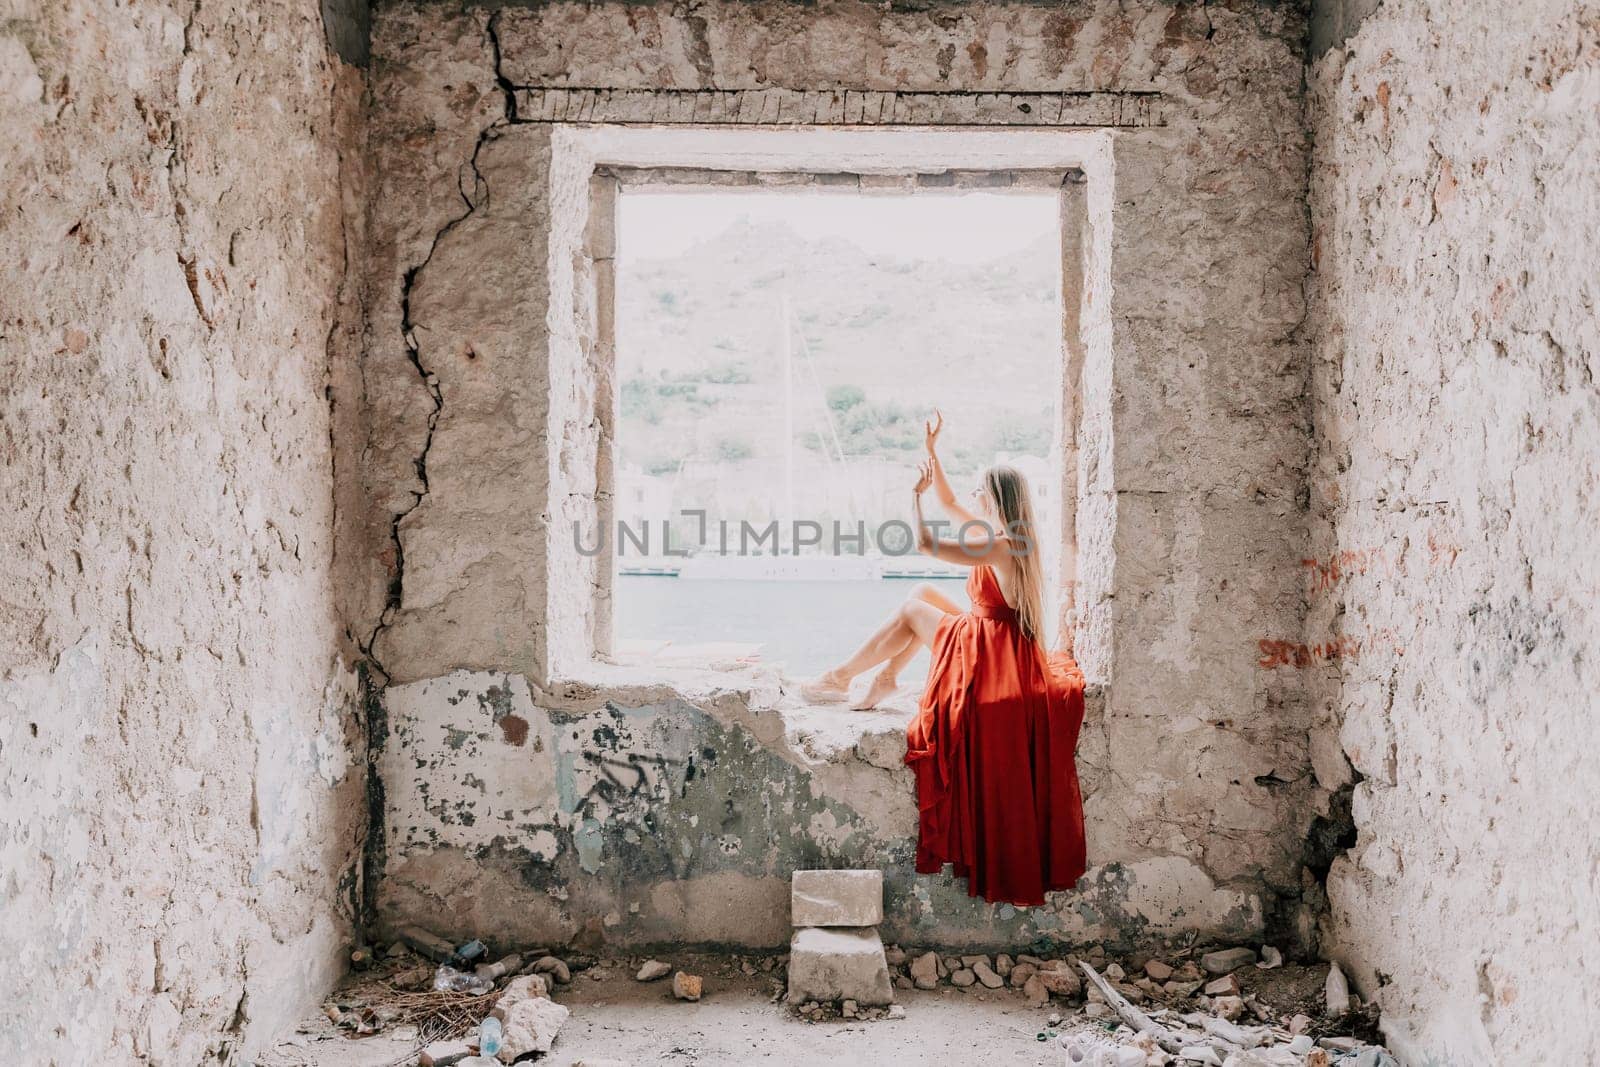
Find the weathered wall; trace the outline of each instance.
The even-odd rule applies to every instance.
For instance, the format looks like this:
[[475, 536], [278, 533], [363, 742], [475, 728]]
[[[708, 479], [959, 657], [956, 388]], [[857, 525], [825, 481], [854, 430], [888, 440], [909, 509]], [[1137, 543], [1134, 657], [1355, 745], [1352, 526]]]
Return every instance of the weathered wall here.
[[0, 470], [6, 504], [0, 520], [0, 906], [0, 1044], [9, 1063], [235, 1062], [309, 1008], [338, 975], [349, 934], [366, 812], [354, 672], [337, 659], [333, 597], [329, 364], [353, 363], [360, 168], [355, 153], [362, 75], [329, 53], [317, 2], [24, 3], [0, 19]]
[[[591, 308], [549, 304], [551, 262], [581, 238], [581, 205], [550, 202], [551, 128], [517, 112], [520, 87], [1160, 92], [1165, 126], [1113, 131], [1114, 215], [1104, 373], [1084, 386], [1104, 418], [1085, 454], [1078, 538], [1112, 563], [1084, 623], [1104, 690], [1082, 744], [1095, 870], [1090, 892], [1064, 895], [1051, 919], [1065, 936], [1161, 937], [1170, 917], [1209, 936], [1305, 939], [1320, 888], [1302, 869], [1304, 826], [1328, 798], [1310, 780], [1302, 673], [1275, 653], [1299, 641], [1307, 415], [1300, 325], [1307, 240], [1302, 84], [1304, 15], [1296, 4], [970, 4], [907, 9], [864, 3], [552, 4], [461, 8], [420, 2], [384, 4], [374, 22], [374, 253], [364, 375], [370, 414], [365, 468], [368, 533], [387, 549], [347, 591], [389, 688], [383, 914], [459, 928], [457, 904], [488, 860], [503, 874], [472, 912], [479, 931], [558, 937], [596, 925], [615, 940], [644, 940], [669, 929], [675, 905], [650, 891], [735, 870], [766, 908], [782, 907], [774, 889], [800, 859], [898, 863], [910, 849], [911, 824], [898, 807], [859, 808], [818, 787], [817, 770], [787, 757], [780, 730], [745, 728], [763, 701], [736, 694], [719, 710], [649, 692], [593, 688], [574, 704], [551, 674], [549, 614], [579, 606], [549, 602], [547, 538], [561, 535], [596, 449], [582, 424], [551, 424], [552, 410], [582, 410], [586, 381], [567, 367], [540, 365]], [[584, 715], [636, 721], [625, 748], [644, 761], [673, 755], [689, 736], [746, 753], [707, 779], [669, 789], [676, 802], [609, 809], [603, 831], [585, 830], [556, 751], [503, 738], [476, 697], [491, 686], [526, 693], [530, 738], [575, 724], [566, 757], [607, 760], [618, 742]], [[938, 908], [943, 933], [998, 941], [1028, 934], [1037, 920], [949, 903]], [[844, 747], [838, 788], [874, 798], [907, 781]], [[705, 807], [766, 812], [731, 861]], [[891, 925], [915, 926], [920, 882], [890, 871]], [[771, 921], [732, 929], [738, 940], [777, 941]], [[670, 867], [646, 838], [676, 842]], [[814, 817], [851, 829], [814, 833]]]
[[1385, 0], [1348, 41], [1316, 62], [1311, 77], [1314, 397], [1319, 445], [1312, 490], [1316, 519], [1309, 643], [1333, 653], [1321, 686], [1316, 771], [1325, 789], [1354, 781], [1355, 847], [1332, 867], [1329, 952], [1350, 967], [1362, 993], [1380, 999], [1391, 1045], [1408, 1065], [1600, 1062], [1600, 1018], [1593, 1009], [1600, 968], [1600, 838], [1592, 810], [1600, 779], [1592, 734], [1600, 672], [1600, 558], [1593, 537], [1600, 520], [1600, 323], [1594, 254], [1600, 229], [1600, 7], [1557, 0], [1506, 4]]

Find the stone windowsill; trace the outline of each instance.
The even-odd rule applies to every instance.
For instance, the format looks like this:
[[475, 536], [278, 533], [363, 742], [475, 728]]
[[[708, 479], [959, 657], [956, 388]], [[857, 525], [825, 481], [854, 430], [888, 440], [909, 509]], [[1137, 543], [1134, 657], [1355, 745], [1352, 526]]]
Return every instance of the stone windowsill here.
[[832, 763], [859, 759], [888, 771], [903, 767], [906, 729], [917, 708], [923, 680], [909, 677], [898, 693], [876, 709], [856, 712], [846, 703], [811, 705], [799, 696], [799, 680], [786, 676], [780, 668], [742, 653], [738, 645], [681, 647], [669, 656], [660, 649], [643, 652], [631, 648], [607, 661], [593, 660], [548, 686], [545, 694], [561, 704], [591, 704], [596, 700], [637, 705], [679, 700], [715, 714], [728, 713], [746, 723], [764, 744], [775, 745], [805, 763]]

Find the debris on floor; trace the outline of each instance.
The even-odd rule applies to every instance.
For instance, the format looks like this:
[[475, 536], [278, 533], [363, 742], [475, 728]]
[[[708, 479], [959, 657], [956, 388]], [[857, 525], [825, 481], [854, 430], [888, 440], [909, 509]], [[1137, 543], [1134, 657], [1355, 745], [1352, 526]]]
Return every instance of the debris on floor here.
[[[395, 946], [358, 947], [365, 963], [326, 1004], [323, 1018], [303, 1024], [300, 1044], [378, 1037], [395, 1051], [384, 1063], [402, 1067], [487, 1067], [519, 1062], [585, 1063], [614, 1050], [611, 1046], [563, 1048], [561, 1036], [584, 1011], [604, 1010], [617, 993], [586, 993], [586, 1008], [556, 1002], [574, 992], [626, 989], [692, 1021], [702, 999], [737, 994], [769, 1017], [772, 1033], [797, 1024], [890, 1034], [899, 1020], [917, 1020], [922, 1012], [949, 1010], [950, 998], [998, 1013], [992, 1018], [1040, 1052], [1040, 1063], [1091, 1067], [1394, 1067], [1394, 1060], [1377, 1042], [1376, 1009], [1355, 997], [1337, 967], [1287, 961], [1270, 947], [1174, 951], [1163, 956], [1114, 956], [1099, 947], [1073, 953], [1020, 949], [994, 954], [883, 946], [875, 928], [806, 927], [792, 954], [760, 953], [709, 956], [689, 952], [605, 959], [559, 948], [478, 942], [442, 952], [440, 939], [413, 929]], [[881, 1004], [853, 995], [796, 993], [795, 974], [845, 967], [824, 978], [832, 991], [851, 970], [834, 955], [819, 963], [810, 940], [818, 936], [867, 943], [884, 971], [889, 994]], [[818, 916], [866, 918], [868, 913], [821, 911]]]
[[458, 946], [416, 926], [401, 929], [398, 940], [381, 953], [363, 945], [352, 952], [352, 962], [366, 961], [324, 1007], [324, 1014], [338, 1028], [359, 1037], [390, 1030], [414, 1038], [415, 1058], [404, 1060], [425, 1067], [472, 1066], [473, 1061], [507, 1063], [550, 1050], [570, 1012], [551, 998], [552, 988], [570, 984], [573, 971], [591, 968], [596, 961], [590, 956], [557, 957], [542, 949], [531, 952], [510, 952], [492, 959], [483, 940], [475, 939]]
[[[894, 988], [932, 991], [944, 988], [981, 996], [992, 991], [1021, 995], [1035, 1008], [1059, 1003], [1077, 1010], [1068, 1017], [1052, 1011], [1036, 1038], [1059, 1043], [1072, 1067], [1163, 1067], [1197, 1063], [1226, 1067], [1393, 1067], [1395, 1061], [1384, 1048], [1361, 1038], [1376, 1038], [1376, 1012], [1351, 995], [1339, 966], [1289, 965], [1276, 948], [1229, 947], [1207, 952], [1197, 957], [1112, 959], [1098, 946], [1080, 955], [1050, 958], [1024, 953], [952, 955], [930, 950], [912, 955], [892, 945], [887, 950]], [[828, 1005], [809, 1000], [792, 1005], [802, 1018], [816, 1022], [833, 1016]]]
[[683, 971], [677, 971], [674, 975], [672, 984], [673, 994], [676, 999], [690, 1001], [698, 1001], [701, 996], [703, 981], [700, 976], [689, 974]]

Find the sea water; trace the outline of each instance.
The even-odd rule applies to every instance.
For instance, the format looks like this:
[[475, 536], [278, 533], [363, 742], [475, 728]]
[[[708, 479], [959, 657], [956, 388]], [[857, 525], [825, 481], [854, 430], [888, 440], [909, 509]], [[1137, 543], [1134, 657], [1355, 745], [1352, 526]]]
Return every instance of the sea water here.
[[[617, 575], [614, 590], [614, 633], [619, 640], [669, 640], [677, 644], [716, 642], [759, 643], [762, 662], [781, 664], [789, 676], [803, 679], [848, 658], [909, 594], [918, 582], [904, 579], [838, 580], [698, 580], [642, 575]], [[969, 605], [962, 579], [936, 579], [928, 582], [963, 609]], [[925, 675], [929, 660], [924, 648], [902, 673], [903, 680]]]

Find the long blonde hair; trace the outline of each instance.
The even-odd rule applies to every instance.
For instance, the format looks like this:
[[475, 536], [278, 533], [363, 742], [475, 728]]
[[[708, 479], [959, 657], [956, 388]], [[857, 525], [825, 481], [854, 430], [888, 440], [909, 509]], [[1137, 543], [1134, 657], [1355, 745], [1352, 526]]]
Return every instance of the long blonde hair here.
[[1044, 642], [1043, 567], [1031, 496], [1024, 476], [1014, 466], [994, 465], [985, 470], [983, 478], [985, 487], [995, 505], [1005, 533], [1011, 540], [1022, 542], [1012, 556], [1018, 581], [1015, 593], [1018, 623], [1025, 636], [1041, 646]]

